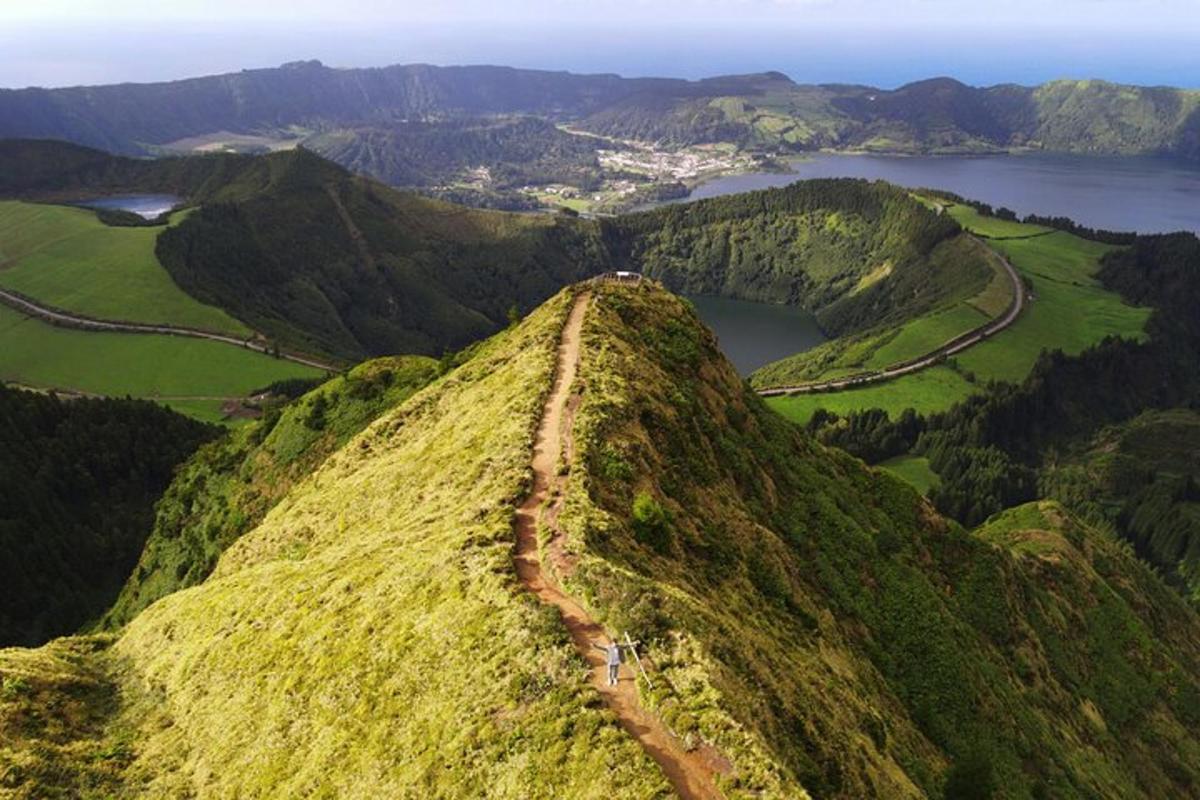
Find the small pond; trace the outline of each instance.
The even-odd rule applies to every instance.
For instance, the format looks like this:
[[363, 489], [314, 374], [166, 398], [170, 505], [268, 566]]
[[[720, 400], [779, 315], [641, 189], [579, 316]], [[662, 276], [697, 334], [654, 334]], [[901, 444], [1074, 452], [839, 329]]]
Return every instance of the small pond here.
[[78, 204], [88, 208], [121, 210], [133, 213], [148, 219], [153, 219], [182, 203], [183, 199], [177, 196], [164, 194], [132, 194], [105, 197], [82, 202]]

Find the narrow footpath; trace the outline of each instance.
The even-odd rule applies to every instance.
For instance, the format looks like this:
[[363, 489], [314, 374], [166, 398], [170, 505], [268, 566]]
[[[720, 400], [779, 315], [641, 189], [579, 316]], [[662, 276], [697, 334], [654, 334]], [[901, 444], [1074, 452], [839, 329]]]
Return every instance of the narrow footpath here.
[[536, 435], [532, 465], [534, 482], [531, 492], [517, 510], [513, 525], [516, 536], [515, 566], [520, 582], [543, 602], [557, 607], [576, 647], [591, 668], [591, 682], [625, 730], [638, 741], [645, 751], [657, 762], [679, 796], [685, 800], [720, 800], [722, 796], [713, 783], [713, 770], [698, 752], [688, 752], [657, 718], [640, 706], [634, 677], [627, 665], [622, 665], [618, 687], [607, 687], [603, 653], [593, 646], [609, 642], [611, 637], [575, 600], [563, 592], [542, 569], [538, 545], [539, 514], [546, 499], [553, 496], [554, 500], [546, 509], [544, 519], [552, 526], [562, 508], [563, 492], [568, 475], [558, 475], [556, 469], [578, 400], [569, 396], [578, 368], [581, 329], [591, 296], [585, 292], [576, 299], [561, 336], [552, 391], [546, 403]]

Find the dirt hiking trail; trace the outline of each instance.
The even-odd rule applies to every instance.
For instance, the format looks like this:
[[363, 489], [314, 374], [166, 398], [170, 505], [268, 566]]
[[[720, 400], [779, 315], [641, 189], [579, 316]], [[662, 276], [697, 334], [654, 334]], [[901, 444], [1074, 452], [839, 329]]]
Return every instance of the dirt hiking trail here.
[[713, 783], [713, 769], [699, 751], [688, 752], [659, 719], [639, 705], [635, 678], [627, 665], [622, 665], [618, 687], [608, 687], [603, 653], [592, 645], [608, 643], [612, 637], [572, 598], [563, 592], [542, 569], [538, 545], [538, 519], [543, 503], [553, 493], [555, 500], [546, 510], [546, 521], [553, 525], [559, 513], [567, 475], [556, 475], [556, 468], [579, 399], [569, 397], [577, 373], [582, 325], [591, 297], [586, 291], [576, 298], [560, 338], [554, 382], [537, 430], [532, 465], [534, 481], [531, 492], [517, 510], [514, 522], [516, 537], [515, 566], [520, 582], [543, 602], [557, 607], [579, 653], [590, 664], [590, 681], [624, 728], [659, 765], [679, 796], [687, 800], [720, 800], [722, 796]]

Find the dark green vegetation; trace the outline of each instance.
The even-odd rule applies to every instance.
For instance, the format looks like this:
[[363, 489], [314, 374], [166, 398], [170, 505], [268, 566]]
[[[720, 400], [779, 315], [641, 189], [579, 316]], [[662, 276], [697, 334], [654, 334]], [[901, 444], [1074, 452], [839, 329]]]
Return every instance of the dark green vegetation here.
[[[941, 518], [906, 485], [812, 439], [773, 413], [749, 390], [686, 303], [645, 283], [639, 288], [599, 286], [584, 324], [574, 458], [561, 520], [575, 566], [564, 584], [612, 631], [628, 630], [647, 643], [656, 688], [641, 684], [642, 700], [679, 733], [709, 744], [733, 765], [720, 779], [727, 797], [937, 797], [989, 783], [996, 798], [1188, 796], [1200, 780], [1200, 619], [1124, 548], [1050, 504], [1022, 506], [972, 534]], [[654, 766], [595, 701], [557, 619], [540, 611], [518, 584], [511, 565], [513, 499], [524, 494], [534, 429], [550, 382], [569, 289], [370, 425], [291, 488], [258, 525], [232, 543], [204, 582], [151, 604], [113, 638], [68, 639], [38, 651], [0, 651], [0, 773], [15, 792], [171, 796], [190, 791], [247, 796], [302, 793], [383, 796], [657, 796], [665, 786]], [[244, 456], [211, 467], [210, 478], [258, 475]], [[25, 721], [54, 703], [70, 711], [32, 725]], [[193, 552], [177, 564], [204, 563], [208, 555]], [[294, 411], [320, 418], [307, 398]]]
[[[991, 774], [995, 797], [1149, 796], [1190, 792], [1198, 744], [1188, 727], [1195, 718], [1198, 629], [1195, 614], [1109, 536], [1071, 520], [1054, 504], [1022, 507], [973, 535], [942, 521], [899, 483], [819, 446], [772, 414], [747, 390], [685, 305], [660, 293], [604, 290], [586, 324], [580, 380], [586, 387], [576, 423], [578, 455], [585, 472], [571, 479], [563, 522], [580, 561], [566, 583], [616, 630], [632, 629], [655, 641], [651, 659], [664, 675], [647, 698], [674, 727], [715, 743], [735, 764], [737, 775], [724, 783], [728, 793], [778, 792], [793, 779], [820, 797], [955, 796], [953, 788]], [[766, 744], [766, 764], [729, 727], [730, 716]]]
[[154, 503], [172, 479], [173, 469], [203, 442], [216, 436], [217, 429], [184, 418], [150, 402], [130, 400], [61, 400], [56, 397], [6, 388], [0, 383], [0, 552], [0, 583], [4, 588], [0, 610], [0, 646], [37, 644], [78, 629], [85, 622], [97, 617], [109, 606], [139, 555], [154, 515]]
[[967, 236], [951, 217], [934, 213], [902, 190], [884, 183], [842, 179], [803, 181], [784, 188], [669, 206], [604, 222], [606, 238], [619, 261], [659, 279], [674, 291], [803, 306], [812, 312], [833, 341], [757, 370], [750, 380], [757, 386], [781, 386], [884, 367], [923, 355], [1002, 314], [1012, 300], [1011, 282], [984, 246]]
[[[424, 65], [401, 65], [378, 69], [329, 69], [316, 62], [300, 62], [279, 67], [159, 84], [0, 91], [0, 137], [58, 138], [128, 154], [139, 154], [182, 138], [222, 131], [246, 134], [288, 132], [293, 125], [326, 130], [368, 126], [379, 129], [406, 122], [522, 114], [569, 121], [594, 132], [673, 145], [712, 142], [798, 151], [829, 147], [897, 152], [989, 152], [1011, 147], [1094, 153], [1169, 153], [1192, 159], [1200, 158], [1200, 92], [1167, 88], [1122, 86], [1099, 81], [1055, 81], [1035, 87], [1004, 85], [977, 89], [944, 77], [922, 81], [890, 91], [851, 85], [801, 85], [776, 72], [692, 81], [576, 74], [482, 66], [441, 68]], [[348, 164], [362, 157], [355, 147], [345, 151]], [[369, 161], [387, 165], [394, 156], [370, 156]], [[396, 152], [375, 138], [377, 153]]]
[[[803, 306], [815, 313], [823, 328], [834, 336], [905, 320], [958, 294], [962, 282], [972, 294], [988, 282], [991, 272], [981, 260], [937, 258], [938, 247], [953, 248], [962, 229], [950, 218], [934, 214], [900, 190], [887, 184], [853, 180], [802, 181], [788, 187], [669, 206], [617, 219], [608, 225], [622, 259], [676, 291]], [[937, 280], [953, 272], [956, 280]]]
[[471, 119], [436, 122], [403, 122], [380, 127], [348, 128], [315, 135], [306, 139], [303, 146], [359, 174], [368, 175], [392, 186], [443, 187], [456, 182], [465, 169], [487, 169], [492, 187], [500, 190], [554, 182], [589, 190], [600, 186], [600, 169], [595, 150], [602, 144], [610, 148], [617, 146], [595, 138], [566, 133], [544, 119], [532, 117]]
[[1040, 470], [1038, 490], [1040, 495], [1056, 498], [1088, 518], [1109, 523], [1125, 534], [1141, 557], [1154, 564], [1164, 565], [1164, 572], [1195, 600], [1200, 603], [1200, 409], [1172, 409], [1146, 412], [1125, 423], [1105, 427], [1070, 452], [1056, 455]]
[[199, 583], [211, 573], [220, 554], [236, 539], [259, 524], [265, 516], [299, 481], [378, 416], [402, 402], [437, 375], [437, 362], [423, 357], [398, 357], [370, 360], [285, 405], [270, 407], [263, 418], [205, 447], [184, 464], [157, 505], [153, 526], [140, 560], [102, 624], [108, 627], [123, 625], [152, 602], [176, 590]]
[[160, 235], [158, 257], [185, 292], [224, 308], [253, 327], [292, 347], [350, 358], [395, 352], [433, 354], [463, 346], [501, 328], [513, 303], [528, 310], [564, 284], [592, 273], [600, 259], [592, 227], [574, 219], [475, 211], [405, 193], [354, 176], [315, 155], [299, 150], [262, 157], [266, 181], [229, 188], [230, 201], [206, 203], [185, 221]]

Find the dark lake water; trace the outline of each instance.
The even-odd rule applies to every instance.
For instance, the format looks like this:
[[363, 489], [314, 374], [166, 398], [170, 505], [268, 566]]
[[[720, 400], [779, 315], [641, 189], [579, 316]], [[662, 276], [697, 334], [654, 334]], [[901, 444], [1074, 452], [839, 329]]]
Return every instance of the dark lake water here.
[[793, 163], [793, 173], [746, 174], [715, 179], [695, 189], [689, 200], [785, 185], [799, 179], [838, 177], [880, 178], [903, 186], [940, 188], [996, 206], [1007, 206], [1020, 214], [1061, 215], [1093, 228], [1151, 233], [1184, 230], [1200, 232], [1200, 166], [1169, 159], [1144, 157], [1098, 157], [1040, 154], [968, 157], [950, 156], [878, 156], [821, 154]]
[[87, 201], [79, 204], [91, 208], [101, 208], [121, 210], [137, 214], [148, 219], [152, 219], [170, 210], [182, 202], [182, 198], [173, 195], [157, 194], [139, 194], [135, 195], [122, 195], [96, 199]]
[[708, 296], [687, 296], [695, 306], [702, 319], [719, 337], [721, 349], [743, 376], [775, 360], [810, 349], [826, 341], [813, 315], [801, 308]]

